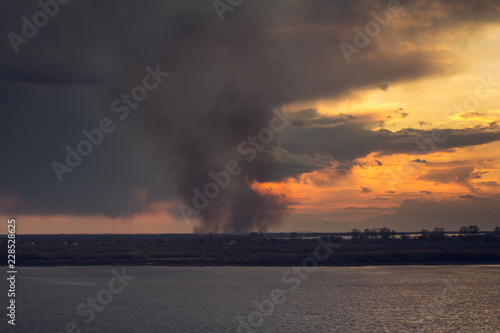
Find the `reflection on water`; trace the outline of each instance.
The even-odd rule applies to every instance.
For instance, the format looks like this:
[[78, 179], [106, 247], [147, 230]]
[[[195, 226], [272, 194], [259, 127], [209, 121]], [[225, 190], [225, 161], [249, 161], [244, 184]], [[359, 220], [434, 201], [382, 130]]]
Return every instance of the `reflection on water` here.
[[[112, 270], [121, 271], [121, 267], [83, 267], [19, 268], [17, 290], [17, 317], [15, 330], [8, 328], [1, 331], [30, 332], [65, 332], [65, 325], [72, 321], [84, 332], [236, 332], [239, 326], [241, 332], [499, 332], [500, 306], [499, 294], [500, 266], [418, 266], [344, 267], [318, 268], [315, 272], [294, 271], [284, 267], [145, 267], [126, 267], [126, 273], [136, 277], [119, 293], [109, 293], [110, 281], [113, 277]], [[104, 306], [96, 303], [95, 317], [87, 324], [88, 315], [78, 314], [77, 307], [99, 297], [105, 301], [111, 294], [112, 300]]]

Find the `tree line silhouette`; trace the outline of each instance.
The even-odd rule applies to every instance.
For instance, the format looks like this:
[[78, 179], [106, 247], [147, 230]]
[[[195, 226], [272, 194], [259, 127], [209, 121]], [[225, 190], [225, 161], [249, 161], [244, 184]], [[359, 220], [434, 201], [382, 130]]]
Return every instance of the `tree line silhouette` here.
[[[354, 228], [351, 232], [337, 233], [262, 233], [254, 232], [242, 234], [137, 234], [17, 235], [16, 240], [17, 249], [16, 262], [21, 266], [73, 265], [156, 265], [209, 266], [230, 265], [253, 266], [282, 266], [299, 265], [307, 258], [313, 255], [319, 241], [336, 243], [335, 251], [321, 265], [332, 266], [375, 265], [428, 264], [500, 264], [500, 227], [495, 227], [493, 231], [482, 231], [475, 225], [461, 227], [458, 231], [446, 231], [438, 226], [432, 230], [423, 229], [419, 232], [397, 232], [386, 227], [361, 230]], [[0, 238], [0, 247], [5, 248], [0, 254], [2, 262], [6, 263], [7, 245], [6, 238]]]
[[355, 228], [351, 230], [351, 242], [365, 242], [377, 240], [383, 240], [385, 241], [398, 239], [402, 241], [418, 240], [431, 241], [440, 241], [454, 239], [462, 239], [474, 237], [480, 237], [483, 239], [497, 239], [500, 235], [500, 227], [498, 226], [493, 229], [493, 231], [480, 233], [480, 228], [476, 225], [471, 225], [467, 226], [463, 226], [456, 232], [450, 232], [446, 233], [443, 227], [435, 227], [431, 232], [427, 229], [422, 229], [418, 234], [414, 233], [401, 233], [386, 227], [360, 230], [360, 229]]

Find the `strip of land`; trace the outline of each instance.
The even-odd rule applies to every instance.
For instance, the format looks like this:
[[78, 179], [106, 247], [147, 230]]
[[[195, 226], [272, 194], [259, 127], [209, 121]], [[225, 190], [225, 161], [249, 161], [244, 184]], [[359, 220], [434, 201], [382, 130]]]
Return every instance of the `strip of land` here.
[[[334, 251], [319, 265], [330, 266], [386, 265], [421, 264], [500, 264], [500, 235], [493, 232], [470, 234], [456, 232], [442, 233], [381, 233], [377, 231], [366, 231], [362, 233], [251, 233], [239, 235], [221, 234], [94, 234], [72, 235], [67, 234], [55, 235], [17, 235], [16, 240], [17, 245], [16, 266], [106, 265], [157, 265], [180, 266], [282, 266], [301, 265], [305, 258], [312, 257], [320, 239], [333, 245]], [[1, 246], [6, 249], [1, 254], [2, 262], [7, 263], [7, 237], [0, 238]]]

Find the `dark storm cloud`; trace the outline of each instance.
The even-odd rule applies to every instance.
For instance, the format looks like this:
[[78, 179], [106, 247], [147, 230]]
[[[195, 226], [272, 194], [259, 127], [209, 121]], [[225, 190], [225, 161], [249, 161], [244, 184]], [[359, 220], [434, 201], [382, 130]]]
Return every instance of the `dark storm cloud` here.
[[472, 195], [460, 195], [456, 197], [463, 199], [477, 200], [481, 200], [483, 199], [484, 201], [484, 198], [480, 198]]
[[292, 123], [292, 127], [303, 128], [313, 128], [319, 126], [335, 127], [336, 126], [357, 119], [357, 117], [352, 115], [345, 114], [341, 114], [334, 116], [326, 116], [322, 115], [315, 109], [307, 109], [294, 113], [295, 117]]
[[475, 183], [479, 186], [494, 187], [500, 187], [500, 183], [499, 183], [495, 181], [490, 181], [488, 182], [479, 182]]
[[299, 176], [304, 173], [309, 173], [315, 170], [323, 169], [322, 165], [318, 165], [307, 163], [304, 159], [292, 154], [281, 148], [278, 147], [272, 150], [268, 150], [261, 152], [259, 157], [256, 161], [249, 164], [247, 168], [249, 174], [251, 174], [259, 182], [279, 181]]
[[[363, 121], [340, 124], [334, 128], [319, 126], [305, 129], [305, 124], [300, 128], [289, 128], [280, 139], [280, 145], [291, 153], [296, 154], [303, 154], [326, 153], [337, 159], [348, 159], [353, 160], [364, 156], [377, 151], [379, 156], [402, 153], [409, 154], [422, 155], [432, 152], [483, 144], [500, 140], [500, 132], [492, 131], [487, 128], [447, 129], [440, 131], [409, 129], [393, 132], [387, 129], [373, 130], [367, 129], [368, 124]], [[433, 137], [443, 142], [434, 142]]]
[[[154, 202], [174, 199], [189, 203], [193, 189], [206, 183], [210, 171], [222, 170], [226, 162], [234, 157], [239, 143], [268, 125], [274, 107], [300, 100], [338, 97], [385, 82], [389, 84], [438, 73], [441, 69], [418, 51], [404, 56], [394, 56], [380, 49], [375, 40], [353, 66], [347, 66], [338, 44], [353, 38], [353, 26], [371, 21], [370, 11], [387, 8], [384, 1], [258, 1], [246, 2], [220, 22], [210, 1], [73, 1], [59, 8], [59, 13], [15, 54], [6, 37], [0, 47], [0, 105], [4, 127], [0, 135], [3, 158], [0, 197], [11, 198], [0, 206], [5, 214], [101, 214], [119, 217], [147, 211]], [[424, 131], [374, 132], [353, 124], [349, 116], [317, 117], [311, 121], [302, 119], [285, 135], [280, 149], [276, 144], [266, 148], [201, 215], [203, 221], [198, 230], [240, 231], [265, 229], [286, 213], [287, 203], [276, 196], [257, 193], [250, 185], [255, 180], [277, 180], [318, 169], [314, 163], [302, 162], [296, 157], [305, 154], [313, 157], [320, 153], [351, 160], [375, 151], [387, 154], [415, 149], [412, 139], [430, 133]], [[82, 137], [81, 130], [95, 128], [103, 116], [112, 119], [116, 127], [81, 165], [59, 185], [50, 165], [51, 161], [64, 159], [66, 145], [74, 146]], [[173, 74], [121, 123], [110, 109], [111, 102], [141, 82], [146, 65], [156, 65]], [[495, 19], [495, 2], [481, 1], [471, 4], [465, 2], [445, 2], [452, 10], [436, 24], [442, 30], [457, 23], [466, 24]], [[23, 15], [29, 18], [40, 9], [37, 3], [8, 0], [1, 12], [0, 31], [5, 36], [10, 32], [20, 34]], [[439, 149], [497, 141], [499, 134], [448, 130], [449, 139]], [[308, 125], [300, 131], [300, 121]]]
[[[409, 232], [417, 232], [424, 228], [431, 230], [435, 227], [442, 227], [447, 231], [458, 231], [461, 226], [474, 224], [479, 226], [481, 230], [490, 231], [499, 224], [500, 204], [500, 194], [490, 196], [480, 197], [469, 195], [462, 196], [462, 198], [438, 201], [434, 199], [408, 199], [403, 201], [400, 206], [387, 208], [373, 207], [351, 207], [335, 210], [331, 213], [317, 214], [311, 217], [301, 216], [311, 222], [311, 226], [319, 225], [323, 221], [327, 221], [321, 230], [327, 227], [340, 232], [357, 228], [361, 229], [385, 226], [398, 231]], [[355, 211], [378, 212], [383, 214], [371, 214], [373, 217], [356, 221], [343, 222], [343, 217], [348, 213], [350, 217]]]
[[456, 183], [465, 186], [470, 186], [469, 181], [471, 180], [474, 169], [475, 168], [466, 166], [467, 167], [459, 167], [444, 169], [430, 169], [423, 175], [417, 179], [422, 180], [433, 182], [445, 184]]
[[475, 192], [476, 190], [475, 186], [488, 186], [495, 187], [496, 182], [471, 182], [471, 180], [481, 179], [483, 174], [488, 174], [490, 171], [475, 171], [475, 167], [471, 166], [460, 166], [458, 167], [453, 167], [445, 169], [435, 169], [431, 168], [427, 170], [425, 174], [419, 177], [418, 179], [421, 180], [444, 184], [448, 184], [453, 183], [466, 187]]
[[[359, 222], [352, 222], [344, 223], [340, 220], [336, 221], [338, 216], [342, 216], [343, 210], [336, 210], [330, 214], [318, 214], [313, 221], [324, 220], [335, 221], [334, 228], [339, 231], [355, 228], [360, 228], [360, 229], [385, 226], [398, 231], [420, 231], [421, 228], [433, 229], [435, 227], [442, 227], [447, 231], [458, 231], [461, 226], [474, 224], [479, 226], [483, 230], [493, 230], [495, 226], [498, 226], [499, 220], [500, 195], [496, 195], [481, 197], [470, 195], [466, 195], [458, 196], [458, 199], [441, 200], [429, 199], [405, 199], [399, 207], [381, 208], [379, 210], [386, 210], [386, 214], [377, 214], [372, 217]], [[349, 211], [364, 210], [370, 210], [370, 208], [360, 207], [348, 207]]]
[[13, 214], [89, 214], [98, 213], [110, 216], [120, 216], [133, 214], [148, 209], [135, 196], [136, 191], [145, 188], [149, 189], [149, 200], [153, 201], [158, 200], [167, 188], [156, 183], [161, 175], [150, 165], [142, 162], [148, 158], [148, 148], [144, 146], [144, 140], [133, 135], [134, 131], [118, 123], [115, 132], [104, 137], [103, 143], [94, 150], [72, 174], [66, 175], [63, 183], [59, 183], [52, 170], [51, 164], [54, 159], [63, 162], [66, 154], [65, 146], [69, 145], [74, 148], [79, 141], [86, 138], [80, 133], [84, 129], [90, 130], [97, 127], [102, 114], [106, 113], [101, 104], [95, 102], [95, 94], [87, 89], [72, 86], [44, 88], [27, 85], [27, 87], [17, 86], [22, 101], [5, 103], [2, 107], [2, 121], [9, 125], [2, 131], [1, 150], [7, 162], [3, 167], [3, 174], [0, 187], [2, 195], [11, 196], [15, 198], [11, 205], [2, 207], [6, 213]]
[[363, 194], [364, 193], [368, 193], [372, 192], [372, 189], [370, 188], [361, 186], [360, 188]]
[[408, 199], [404, 201], [394, 214], [390, 214], [374, 218], [369, 221], [374, 224], [382, 223], [398, 230], [414, 230], [417, 220], [418, 224], [426, 228], [443, 227], [447, 230], [454, 231], [465, 225], [476, 224], [483, 230], [491, 230], [498, 225], [498, 219], [491, 215], [499, 216], [500, 198], [498, 195], [488, 197], [482, 197], [466, 196], [457, 200], [444, 200], [440, 201], [430, 200], [416, 200]]

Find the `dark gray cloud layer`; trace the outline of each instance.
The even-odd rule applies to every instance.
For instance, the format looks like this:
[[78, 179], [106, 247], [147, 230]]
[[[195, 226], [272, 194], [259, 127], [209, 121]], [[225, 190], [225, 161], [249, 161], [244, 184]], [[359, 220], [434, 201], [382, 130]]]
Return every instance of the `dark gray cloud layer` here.
[[289, 128], [280, 139], [280, 145], [293, 154], [305, 154], [326, 153], [338, 160], [346, 159], [353, 160], [357, 158], [364, 157], [373, 152], [378, 152], [379, 156], [401, 153], [410, 154], [417, 156], [424, 155], [432, 152], [449, 150], [450, 149], [483, 144], [500, 140], [500, 131], [486, 128], [427, 130], [406, 129], [394, 132], [385, 129], [377, 130], [368, 129], [366, 122], [338, 122], [336, 126], [319, 126], [307, 128]]
[[[175, 199], [189, 204], [193, 188], [202, 186], [209, 180], [208, 172], [220, 170], [234, 156], [238, 144], [268, 125], [274, 107], [299, 100], [341, 96], [355, 89], [409, 80], [442, 71], [417, 52], [400, 57], [382, 52], [374, 41], [353, 66], [347, 66], [338, 44], [353, 37], [353, 26], [371, 20], [370, 10], [385, 9], [384, 1], [246, 1], [220, 23], [210, 1], [73, 1], [59, 8], [59, 13], [15, 54], [7, 38], [0, 44], [0, 106], [3, 127], [0, 146], [4, 159], [0, 184], [0, 210], [6, 214], [102, 214], [113, 217], [137, 214], [149, 210], [152, 203]], [[278, 180], [312, 171], [320, 166], [299, 160], [296, 155], [323, 152], [337, 158], [354, 159], [374, 151], [389, 154], [413, 149], [413, 137], [427, 135], [426, 131], [374, 132], [345, 121], [346, 115], [317, 121], [318, 127], [300, 128], [299, 122], [284, 135], [279, 148], [274, 144], [261, 153], [201, 215], [204, 222], [198, 230], [241, 231], [264, 228], [279, 220], [287, 210], [286, 202], [271, 194], [261, 195], [249, 186], [253, 180]], [[64, 159], [66, 145], [74, 146], [83, 138], [80, 130], [95, 128], [103, 117], [111, 118], [117, 129], [60, 184], [50, 166], [52, 161]], [[122, 122], [110, 109], [111, 102], [141, 82], [146, 66], [158, 64], [172, 75]], [[451, 8], [448, 16], [435, 23], [436, 31], [458, 23], [465, 24], [498, 19], [498, 7], [492, 1], [442, 1]], [[23, 15], [30, 18], [40, 9], [36, 1], [9, 1], [0, 13], [0, 32], [5, 36], [10, 32], [20, 33]], [[448, 130], [450, 139], [440, 149], [483, 143], [498, 139], [499, 134]], [[425, 6], [426, 2], [415, 1], [411, 6]]]

